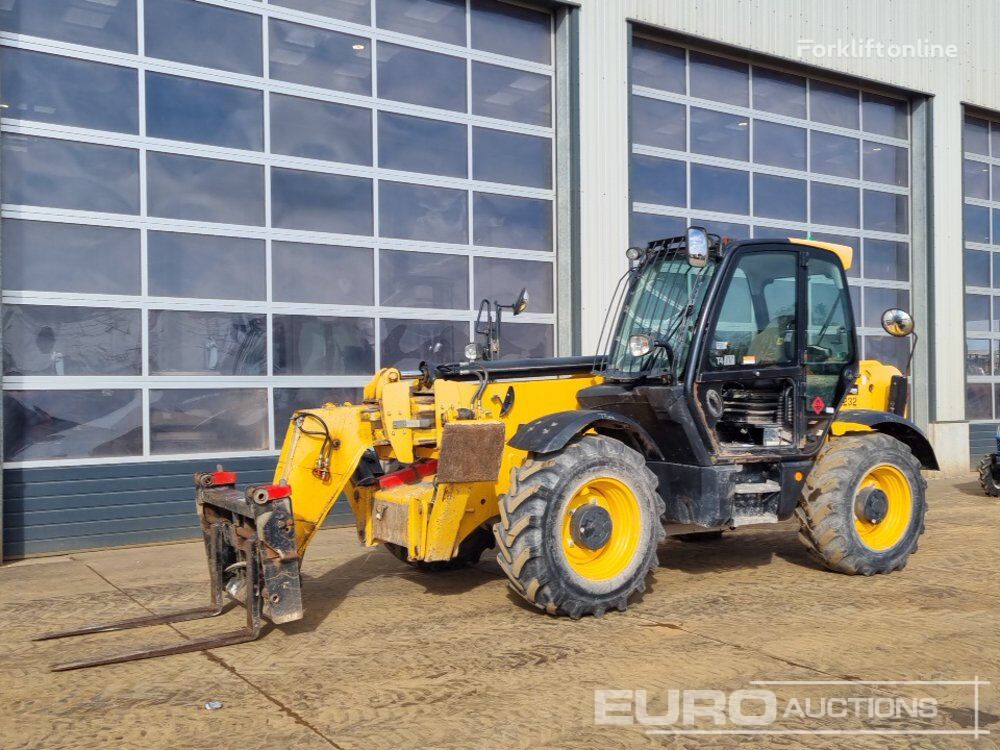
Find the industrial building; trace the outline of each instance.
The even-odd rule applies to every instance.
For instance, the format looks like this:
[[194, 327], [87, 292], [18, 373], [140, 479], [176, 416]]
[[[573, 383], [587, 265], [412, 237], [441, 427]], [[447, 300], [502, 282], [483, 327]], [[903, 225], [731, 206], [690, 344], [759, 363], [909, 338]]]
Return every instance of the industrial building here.
[[2, 147], [3, 548], [5, 558], [196, 536], [191, 474], [221, 462], [249, 481], [269, 477], [292, 410], [326, 401], [356, 400], [374, 369], [460, 359], [482, 298], [508, 303], [527, 286], [531, 307], [502, 328], [504, 357], [592, 353], [629, 245], [678, 234], [691, 223], [731, 237], [812, 237], [854, 246], [850, 282], [863, 355], [905, 366], [909, 342], [887, 337], [878, 323], [886, 307], [905, 307], [918, 321], [911, 416], [928, 432], [945, 470], [959, 472], [990, 446], [1000, 415], [1000, 252], [1000, 55], [994, 41], [1000, 6], [981, 0], [955, 3], [603, 0], [6, 0], [0, 3], [0, 116]]

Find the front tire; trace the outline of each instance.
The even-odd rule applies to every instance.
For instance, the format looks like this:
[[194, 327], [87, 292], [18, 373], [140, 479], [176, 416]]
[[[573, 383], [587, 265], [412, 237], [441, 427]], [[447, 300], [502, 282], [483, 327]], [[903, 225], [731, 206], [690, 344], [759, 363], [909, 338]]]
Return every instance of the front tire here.
[[1000, 484], [993, 474], [993, 454], [987, 454], [982, 457], [980, 462], [978, 471], [980, 484], [985, 494], [992, 497], [996, 497], [1000, 496]]
[[500, 565], [508, 577], [513, 590], [536, 607], [554, 615], [567, 615], [575, 619], [587, 614], [601, 616], [611, 607], [624, 611], [632, 595], [645, 590], [645, 578], [657, 565], [656, 547], [665, 534], [660, 520], [666, 508], [656, 491], [657, 481], [640, 454], [615, 439], [591, 434], [577, 439], [555, 454], [531, 458], [512, 470], [510, 490], [500, 499], [500, 522], [494, 526]]
[[920, 473], [921, 465], [906, 445], [885, 434], [874, 434], [834, 438], [822, 450], [807, 480], [796, 512], [800, 522], [800, 539], [814, 558], [832, 570], [849, 574], [872, 575], [903, 569], [911, 553], [916, 552], [918, 539], [924, 529], [926, 483]]

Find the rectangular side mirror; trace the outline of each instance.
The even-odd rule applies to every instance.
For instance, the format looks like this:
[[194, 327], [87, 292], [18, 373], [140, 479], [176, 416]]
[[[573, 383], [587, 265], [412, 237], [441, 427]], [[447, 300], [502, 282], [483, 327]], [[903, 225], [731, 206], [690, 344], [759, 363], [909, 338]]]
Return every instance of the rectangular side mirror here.
[[699, 268], [703, 267], [707, 264], [709, 252], [709, 245], [707, 232], [703, 227], [692, 227], [687, 228], [687, 257], [689, 265], [693, 267]]

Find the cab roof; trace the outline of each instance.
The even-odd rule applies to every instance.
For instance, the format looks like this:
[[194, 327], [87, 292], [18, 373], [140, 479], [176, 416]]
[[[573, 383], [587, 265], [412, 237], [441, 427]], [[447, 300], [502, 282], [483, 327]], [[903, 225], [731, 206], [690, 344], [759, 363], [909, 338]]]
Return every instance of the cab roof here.
[[847, 270], [851, 268], [853, 257], [853, 248], [847, 245], [801, 238], [789, 238], [790, 242], [797, 244], [805, 245], [830, 251], [837, 255], [844, 269]]
[[[724, 248], [740, 245], [785, 242], [813, 247], [829, 251], [837, 256], [845, 270], [850, 270], [853, 259], [853, 248], [847, 245], [803, 238], [791, 237], [784, 240], [777, 238], [760, 238], [737, 240], [733, 238], [708, 235], [716, 239], [711, 246], [719, 257]], [[644, 250], [651, 252], [662, 250], [686, 250], [686, 235], [650, 241]]]

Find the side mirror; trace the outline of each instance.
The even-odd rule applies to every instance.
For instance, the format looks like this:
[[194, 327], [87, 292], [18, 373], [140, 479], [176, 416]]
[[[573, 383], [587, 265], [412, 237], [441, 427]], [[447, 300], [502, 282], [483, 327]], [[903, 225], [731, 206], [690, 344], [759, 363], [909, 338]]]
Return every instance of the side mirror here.
[[686, 236], [687, 242], [687, 257], [689, 265], [696, 268], [702, 268], [707, 264], [709, 253], [709, 245], [707, 232], [704, 228], [691, 226], [687, 230]]
[[512, 306], [512, 311], [514, 316], [521, 314], [528, 308], [529, 300], [529, 295], [526, 288], [522, 288], [516, 300]]
[[909, 313], [902, 309], [896, 308], [891, 308], [884, 311], [881, 318], [881, 323], [884, 330], [893, 337], [903, 337], [908, 336], [914, 332], [914, 322], [912, 317]]

